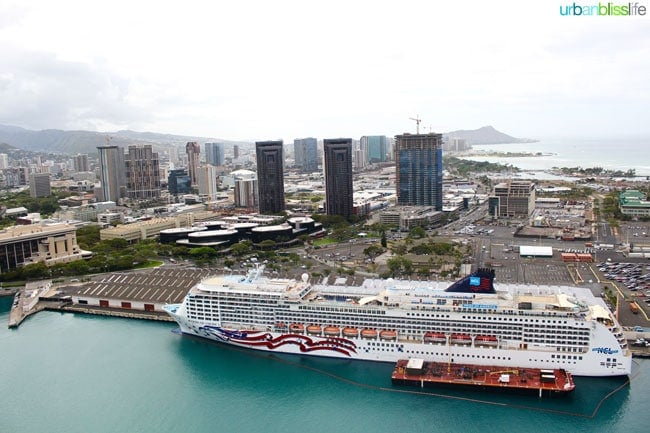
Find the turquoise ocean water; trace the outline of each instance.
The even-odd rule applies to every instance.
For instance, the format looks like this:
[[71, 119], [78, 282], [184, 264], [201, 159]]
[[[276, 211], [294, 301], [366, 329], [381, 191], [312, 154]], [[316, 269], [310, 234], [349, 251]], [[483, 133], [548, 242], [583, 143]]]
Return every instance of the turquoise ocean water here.
[[585, 168], [598, 166], [607, 169], [625, 171], [629, 169], [635, 169], [637, 175], [650, 176], [650, 138], [645, 139], [544, 139], [534, 143], [503, 144], [474, 146], [473, 151], [500, 152], [541, 152], [547, 155], [536, 157], [514, 157], [510, 158], [498, 157], [472, 157], [468, 159], [483, 160], [505, 164], [510, 164], [525, 170], [539, 170], [550, 169], [554, 167], [574, 167], [579, 166]]
[[11, 299], [0, 299], [0, 432], [99, 432], [263, 432], [267, 433], [320, 432], [464, 432], [647, 432], [650, 428], [650, 361], [637, 361], [632, 382], [601, 403], [602, 398], [622, 384], [622, 380], [577, 378], [577, 390], [567, 397], [555, 399], [485, 392], [441, 390], [417, 393], [417, 389], [390, 386], [391, 365], [374, 363], [268, 355], [239, 350], [174, 334], [174, 324], [49, 312], [42, 312], [30, 318], [15, 331], [6, 328]]

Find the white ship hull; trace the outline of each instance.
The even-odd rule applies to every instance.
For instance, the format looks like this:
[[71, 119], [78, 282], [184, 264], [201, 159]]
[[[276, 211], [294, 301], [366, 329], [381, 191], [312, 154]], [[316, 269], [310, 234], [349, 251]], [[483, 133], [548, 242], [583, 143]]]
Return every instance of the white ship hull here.
[[[574, 359], [557, 359], [553, 351], [528, 349], [522, 350], [461, 344], [433, 343], [394, 341], [384, 341], [379, 338], [371, 339], [339, 337], [331, 337], [264, 331], [252, 331], [244, 332], [226, 329], [211, 325], [191, 324], [179, 317], [171, 315], [176, 319], [182, 333], [224, 344], [259, 351], [307, 356], [317, 356], [355, 360], [394, 363], [401, 359], [415, 357], [437, 362], [462, 363], [470, 363], [478, 365], [498, 365], [507, 367], [547, 369], [563, 368], [577, 376], [614, 376], [629, 375], [631, 367], [631, 357], [623, 357], [621, 353], [607, 353], [614, 350], [601, 347], [592, 347], [584, 354], [563, 355]], [[612, 362], [613, 358], [624, 362]]]
[[[486, 293], [466, 293], [467, 280], [459, 282], [466, 285], [457, 290], [440, 290], [425, 283], [423, 289], [405, 281], [401, 290], [395, 282], [374, 280], [362, 287], [312, 286], [304, 279], [302, 284], [291, 280], [272, 280], [237, 277], [219, 277], [204, 281], [190, 291], [182, 304], [164, 306], [165, 310], [177, 321], [183, 333], [234, 346], [268, 352], [394, 363], [401, 359], [421, 358], [427, 361], [482, 365], [495, 365], [517, 368], [564, 369], [577, 376], [622, 376], [631, 373], [631, 356], [619, 325], [604, 304], [586, 289], [566, 287], [538, 287], [536, 294], [516, 292], [521, 286], [510, 292], [495, 292], [491, 287], [490, 274], [483, 273], [470, 283]], [[389, 290], [377, 285], [390, 284]]]

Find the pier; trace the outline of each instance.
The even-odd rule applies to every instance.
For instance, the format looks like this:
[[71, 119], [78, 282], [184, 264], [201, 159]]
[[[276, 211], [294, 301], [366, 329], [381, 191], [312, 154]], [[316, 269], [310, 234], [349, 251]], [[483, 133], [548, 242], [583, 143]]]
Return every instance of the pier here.
[[170, 317], [162, 310], [163, 305], [182, 302], [189, 289], [211, 273], [207, 270], [193, 269], [156, 269], [137, 272], [114, 273], [99, 275], [86, 282], [71, 282], [60, 284], [53, 284], [51, 280], [28, 283], [24, 289], [17, 291], [11, 311], [8, 326], [11, 328], [18, 327], [25, 318], [40, 311], [48, 310], [162, 321], [171, 321]]

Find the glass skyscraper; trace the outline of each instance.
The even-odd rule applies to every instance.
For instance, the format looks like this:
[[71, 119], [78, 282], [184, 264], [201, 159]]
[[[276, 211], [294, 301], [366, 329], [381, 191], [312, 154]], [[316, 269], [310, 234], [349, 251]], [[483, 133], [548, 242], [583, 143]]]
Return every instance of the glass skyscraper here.
[[168, 177], [168, 189], [169, 193], [174, 195], [179, 194], [188, 194], [192, 192], [191, 185], [191, 180], [186, 170], [184, 169], [176, 169], [170, 171]]
[[398, 205], [433, 206], [438, 212], [442, 210], [442, 134], [429, 133], [431, 134], [406, 134], [396, 136], [395, 150], [396, 170], [396, 182], [398, 201]]
[[210, 165], [218, 166], [222, 166], [225, 162], [224, 151], [224, 143], [209, 142], [211, 143], [205, 143], [206, 163]]
[[295, 165], [301, 168], [302, 172], [309, 173], [317, 171], [318, 169], [317, 138], [308, 137], [310, 138], [294, 139], [294, 151]]
[[365, 150], [368, 159], [367, 162], [372, 163], [384, 162], [387, 161], [387, 151], [388, 147], [387, 142], [387, 136], [364, 136], [360, 138], [361, 148]]

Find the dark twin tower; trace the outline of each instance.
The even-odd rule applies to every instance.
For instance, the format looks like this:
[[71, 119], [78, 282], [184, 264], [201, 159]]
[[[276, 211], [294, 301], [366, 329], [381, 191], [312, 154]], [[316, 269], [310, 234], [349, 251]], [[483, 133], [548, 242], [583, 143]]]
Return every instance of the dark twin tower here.
[[[324, 167], [326, 198], [326, 214], [331, 215], [340, 215], [348, 219], [353, 215], [352, 164], [352, 139], [346, 138], [324, 140]], [[283, 141], [266, 141], [256, 142], [256, 151], [259, 199], [259, 213], [277, 213], [285, 210], [283, 166], [284, 161], [283, 150]]]

